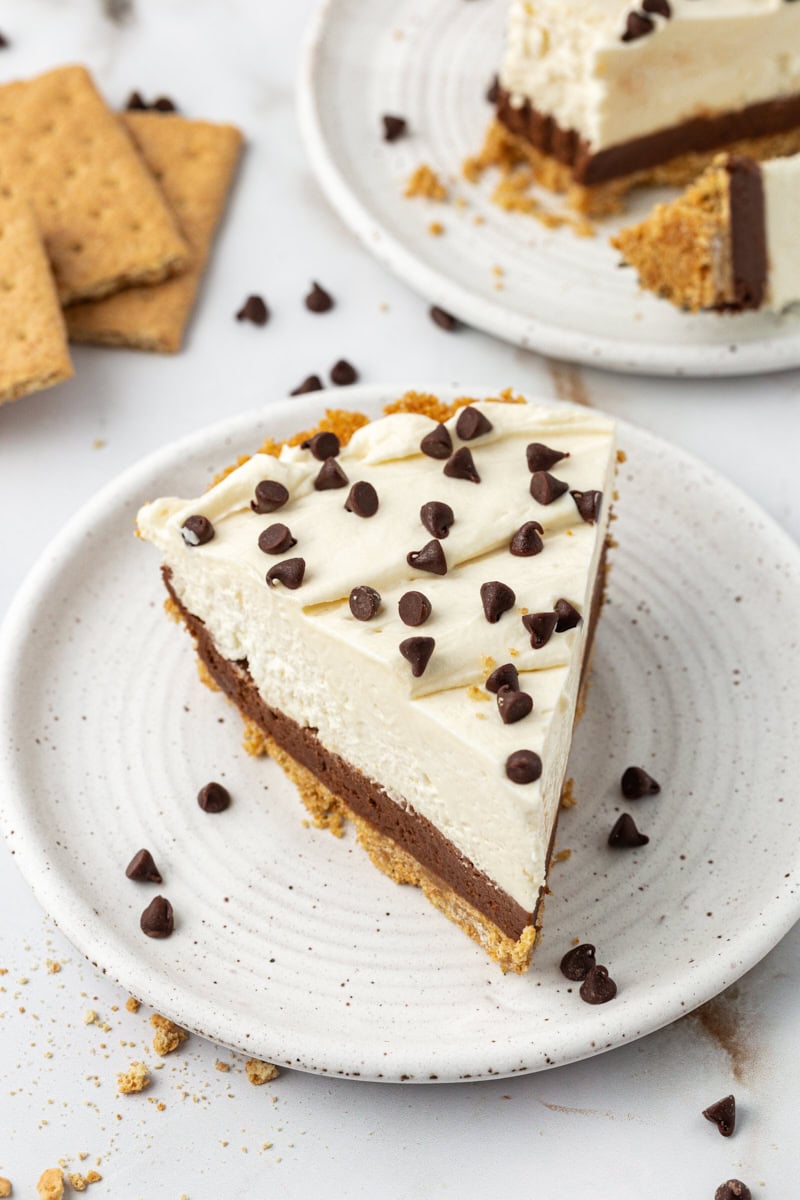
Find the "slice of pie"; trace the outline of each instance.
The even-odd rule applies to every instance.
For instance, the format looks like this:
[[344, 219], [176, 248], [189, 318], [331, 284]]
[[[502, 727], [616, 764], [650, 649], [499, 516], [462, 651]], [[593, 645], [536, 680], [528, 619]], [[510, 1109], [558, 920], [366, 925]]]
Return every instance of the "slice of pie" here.
[[602, 598], [610, 496], [616, 464], [613, 422], [590, 410], [518, 403], [460, 401], [449, 408], [412, 393], [373, 423], [349, 414], [331, 413], [317, 431], [265, 447], [195, 499], [159, 499], [140, 510], [137, 530], [160, 550], [170, 603], [192, 633], [205, 671], [242, 711], [250, 749], [271, 754], [295, 783], [316, 824], [341, 833], [343, 819], [351, 819], [375, 864], [398, 882], [413, 883], [506, 969], [526, 970], [537, 935], [575, 715]]

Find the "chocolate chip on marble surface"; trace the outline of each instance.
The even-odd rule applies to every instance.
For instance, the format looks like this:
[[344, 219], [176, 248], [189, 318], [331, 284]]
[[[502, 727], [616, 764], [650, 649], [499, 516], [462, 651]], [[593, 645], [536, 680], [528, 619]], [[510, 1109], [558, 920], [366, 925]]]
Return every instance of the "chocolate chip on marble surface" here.
[[267, 306], [262, 297], [256, 294], [252, 294], [247, 298], [242, 306], [236, 314], [237, 321], [247, 321], [259, 326], [263, 326], [267, 323], [270, 314]]
[[444, 502], [431, 501], [423, 504], [420, 510], [420, 520], [425, 529], [437, 539], [443, 539], [447, 537], [455, 519], [452, 508]]
[[130, 880], [158, 883], [163, 881], [160, 873], [149, 850], [141, 849], [133, 856], [126, 869], [125, 874]]
[[360, 585], [352, 589], [349, 596], [349, 609], [355, 619], [365, 622], [371, 620], [377, 613], [381, 604], [381, 597], [378, 591], [366, 585]]
[[303, 382], [290, 392], [290, 396], [295, 396], [310, 393], [316, 391], [322, 390], [324, 385], [318, 375], [313, 374], [306, 377]]
[[310, 290], [306, 296], [304, 302], [307, 309], [313, 313], [320, 314], [330, 311], [334, 306], [334, 302], [333, 298], [318, 282], [314, 281]]
[[169, 97], [163, 95], [156, 98], [150, 106], [151, 110], [163, 113], [178, 113], [178, 107], [173, 100]]
[[341, 359], [335, 363], [330, 372], [331, 382], [338, 386], [347, 386], [355, 383], [358, 378], [358, 374], [355, 368], [347, 360]]
[[585, 523], [596, 524], [600, 512], [602, 501], [602, 492], [595, 490], [586, 491], [572, 490], [570, 494], [574, 501], [578, 512]]
[[671, 19], [672, 13], [671, 6], [668, 0], [643, 0], [642, 5], [643, 12], [661, 15], [667, 19]]
[[533, 473], [539, 471], [547, 471], [558, 462], [570, 456], [568, 452], [563, 452], [552, 448], [542, 443], [534, 442], [527, 445], [526, 450], [526, 457], [529, 470]]
[[430, 637], [414, 637], [403, 640], [399, 646], [400, 654], [410, 663], [413, 677], [420, 677], [425, 671], [435, 648], [435, 640]]
[[606, 1003], [612, 1000], [617, 995], [617, 985], [609, 976], [607, 968], [601, 965], [597, 965], [590, 968], [579, 991], [580, 998], [587, 1003], [595, 1005]]
[[480, 477], [475, 466], [471, 451], [468, 447], [462, 446], [449, 458], [444, 468], [444, 474], [449, 477], [469, 481], [475, 483], [480, 483]]
[[408, 123], [405, 117], [391, 114], [386, 114], [382, 116], [383, 130], [383, 140], [387, 142], [392, 143], [407, 135], [408, 131]]
[[338, 456], [340, 451], [340, 441], [336, 434], [329, 431], [321, 431], [301, 443], [301, 449], [309, 449], [314, 457], [320, 461], [324, 461]]
[[156, 896], [145, 909], [141, 915], [140, 922], [140, 928], [148, 937], [161, 939], [170, 936], [174, 929], [174, 915], [172, 906], [169, 900], [161, 896]]
[[320, 491], [346, 487], [349, 481], [347, 476], [336, 459], [331, 457], [324, 461], [314, 482], [314, 489]]
[[491, 104], [496, 104], [499, 98], [500, 92], [500, 87], [499, 78], [496, 74], [492, 79], [486, 92], [485, 95], [487, 102]]
[[621, 815], [615, 823], [608, 837], [608, 845], [615, 848], [635, 848], [645, 845], [650, 841], [649, 837], [639, 831], [632, 817], [627, 813]]
[[555, 632], [558, 618], [555, 612], [537, 612], [523, 615], [522, 622], [531, 637], [531, 645], [533, 649], [539, 649], [545, 646]]
[[535, 752], [528, 750], [518, 750], [509, 755], [506, 761], [505, 770], [507, 777], [513, 782], [519, 784], [528, 784], [534, 782], [540, 778], [542, 771], [542, 762], [540, 756]]
[[487, 434], [493, 430], [493, 425], [481, 411], [473, 406], [469, 405], [461, 409], [456, 422], [456, 433], [461, 440], [468, 441]]
[[748, 1186], [741, 1181], [736, 1179], [731, 1179], [720, 1185], [715, 1191], [714, 1200], [752, 1200], [752, 1193]]
[[452, 453], [452, 439], [449, 431], [444, 424], [438, 423], [436, 427], [423, 437], [420, 444], [420, 450], [428, 457], [441, 460], [449, 458]]
[[296, 540], [292, 535], [290, 529], [284, 523], [274, 523], [262, 531], [258, 538], [259, 549], [265, 554], [283, 554], [296, 544]]
[[200, 789], [197, 795], [197, 802], [202, 811], [214, 814], [224, 811], [229, 807], [231, 800], [228, 790], [222, 785], [215, 781], [211, 781]]
[[508, 687], [515, 691], [519, 689], [519, 677], [517, 669], [512, 663], [508, 663], [495, 668], [486, 680], [485, 687], [490, 693], [497, 694], [502, 687]]
[[730, 1137], [735, 1130], [736, 1118], [736, 1104], [734, 1094], [730, 1094], [703, 1110], [702, 1115], [709, 1121], [716, 1125], [720, 1134], [725, 1137]]
[[259, 515], [264, 515], [276, 511], [285, 505], [289, 499], [289, 490], [280, 482], [269, 480], [262, 480], [255, 486], [254, 497], [250, 506], [253, 512]]
[[621, 778], [621, 790], [626, 799], [635, 800], [646, 796], [659, 794], [661, 789], [657, 781], [650, 776], [642, 767], [630, 766], [624, 772]]
[[412, 590], [403, 594], [398, 603], [398, 610], [401, 621], [407, 626], [416, 627], [423, 625], [431, 615], [432, 607], [428, 598], [421, 592]]
[[199, 546], [207, 543], [213, 539], [215, 532], [211, 521], [203, 515], [190, 515], [182, 525], [182, 535], [184, 543], [188, 546], [193, 547]]
[[539, 522], [533, 521], [524, 523], [512, 537], [509, 548], [511, 554], [518, 557], [534, 556], [540, 553], [544, 547], [542, 536], [544, 530]]
[[574, 628], [580, 623], [582, 619], [581, 615], [571, 603], [564, 598], [560, 598], [555, 602], [554, 609], [557, 620], [556, 627], [556, 632], [565, 632]]
[[537, 502], [545, 506], [549, 505], [570, 489], [569, 485], [564, 481], [558, 479], [546, 471], [537, 471], [532, 474], [530, 485], [530, 494]]
[[490, 581], [481, 585], [480, 594], [486, 620], [493, 624], [498, 622], [503, 614], [511, 610], [516, 602], [516, 596], [513, 590], [507, 585], [499, 581]]
[[270, 568], [266, 575], [266, 582], [272, 588], [276, 582], [281, 584], [290, 590], [296, 590], [301, 586], [304, 576], [306, 564], [302, 557], [295, 557], [276, 564]]
[[416, 569], [439, 575], [445, 575], [447, 571], [447, 563], [443, 550], [439, 541], [434, 539], [427, 543], [421, 550], [409, 552], [406, 558], [408, 565]]
[[357, 481], [351, 488], [344, 506], [346, 510], [361, 518], [370, 518], [377, 513], [379, 506], [379, 498], [376, 490], [372, 484], [366, 481]]
[[628, 15], [626, 21], [625, 29], [621, 37], [622, 42], [631, 42], [649, 34], [654, 30], [655, 24], [652, 18], [632, 10]]
[[587, 943], [575, 946], [562, 957], [560, 964], [560, 970], [565, 977], [574, 982], [585, 980], [590, 970], [596, 965], [594, 945]]
[[497, 693], [497, 704], [499, 713], [504, 724], [514, 724], [528, 716], [533, 708], [533, 699], [529, 694], [503, 685]]
[[125, 105], [125, 111], [146, 111], [148, 106], [142, 95], [137, 89], [130, 93]]
[[440, 328], [448, 332], [454, 332], [458, 327], [459, 322], [450, 313], [438, 306], [432, 306], [428, 312], [433, 322]]

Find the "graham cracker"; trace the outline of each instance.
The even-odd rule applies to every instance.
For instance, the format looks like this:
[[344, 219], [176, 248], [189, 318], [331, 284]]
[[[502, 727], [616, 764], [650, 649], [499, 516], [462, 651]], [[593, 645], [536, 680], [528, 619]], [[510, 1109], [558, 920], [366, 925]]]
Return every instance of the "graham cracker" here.
[[31, 209], [25, 201], [0, 198], [0, 404], [66, 380], [74, 373], [67, 346], [63, 316], [42, 238]]
[[71, 307], [66, 314], [69, 334], [73, 341], [122, 346], [166, 353], [178, 352], [190, 316], [239, 157], [242, 140], [241, 132], [233, 126], [186, 119], [180, 116], [138, 111], [124, 114], [123, 120], [146, 162], [159, 183], [191, 248], [191, 266], [182, 274], [156, 286], [133, 287], [100, 301]]
[[107, 294], [134, 283], [160, 281], [186, 265], [189, 252], [164, 199], [117, 115], [108, 109], [84, 67], [68, 65], [26, 81], [0, 86], [0, 195], [22, 194], [30, 201], [43, 235], [62, 305]]

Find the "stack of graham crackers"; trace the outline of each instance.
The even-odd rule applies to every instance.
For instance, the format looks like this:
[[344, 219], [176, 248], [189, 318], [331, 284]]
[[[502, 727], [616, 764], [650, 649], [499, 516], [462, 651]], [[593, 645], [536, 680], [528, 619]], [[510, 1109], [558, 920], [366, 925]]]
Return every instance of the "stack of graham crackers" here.
[[66, 339], [171, 353], [179, 350], [240, 154], [242, 138], [237, 128], [150, 110], [117, 114], [108, 108], [84, 67], [68, 65], [27, 81], [0, 87], [0, 404], [73, 376]]

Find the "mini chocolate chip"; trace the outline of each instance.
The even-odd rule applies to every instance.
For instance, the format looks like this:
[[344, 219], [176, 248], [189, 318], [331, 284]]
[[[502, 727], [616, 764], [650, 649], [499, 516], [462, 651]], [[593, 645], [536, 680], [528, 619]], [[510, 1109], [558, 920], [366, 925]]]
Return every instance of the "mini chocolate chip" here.
[[523, 557], [538, 555], [543, 549], [542, 535], [544, 531], [539, 522], [533, 521], [524, 523], [512, 538], [509, 547], [511, 555]]
[[709, 1121], [717, 1125], [719, 1133], [725, 1137], [730, 1137], [735, 1130], [736, 1114], [736, 1106], [734, 1094], [729, 1095], [711, 1105], [701, 1113]]
[[264, 515], [277, 510], [284, 506], [289, 501], [289, 491], [284, 485], [276, 481], [262, 480], [255, 487], [254, 499], [250, 506], [253, 512], [260, 515]]
[[301, 443], [301, 449], [309, 449], [314, 457], [321, 461], [337, 457], [340, 451], [340, 442], [336, 434], [328, 431], [321, 431]]
[[215, 533], [213, 525], [207, 517], [200, 515], [190, 515], [182, 525], [182, 534], [183, 540], [186, 545], [194, 547], [205, 544], [213, 539]]
[[296, 544], [296, 539], [294, 539], [287, 525], [280, 523], [274, 523], [262, 531], [258, 538], [259, 549], [265, 554], [283, 554]]
[[432, 607], [430, 602], [424, 594], [418, 591], [410, 591], [403, 594], [398, 603], [398, 610], [401, 621], [407, 626], [416, 627], [423, 625], [431, 615]]
[[739, 1180], [731, 1179], [720, 1185], [715, 1191], [714, 1200], [752, 1200], [752, 1193], [748, 1186], [743, 1183]]
[[581, 615], [567, 599], [560, 598], [554, 605], [554, 609], [557, 620], [556, 631], [560, 633], [568, 631], [575, 627], [580, 623], [582, 619]]
[[443, 539], [448, 536], [450, 528], [455, 520], [452, 508], [447, 503], [432, 501], [424, 504], [420, 510], [420, 520], [425, 529], [438, 539]]
[[497, 693], [497, 704], [499, 713], [504, 724], [514, 724], [529, 715], [533, 708], [533, 699], [529, 694], [503, 685]]
[[253, 294], [248, 297], [241, 308], [236, 314], [237, 321], [248, 321], [259, 326], [263, 326], [267, 323], [270, 314], [266, 304], [261, 296]]
[[579, 991], [581, 999], [590, 1004], [596, 1005], [605, 1003], [613, 999], [617, 993], [617, 987], [613, 980], [609, 977], [607, 967], [596, 965], [590, 968], [583, 982]]
[[360, 585], [351, 590], [349, 598], [349, 606], [351, 613], [357, 620], [366, 622], [372, 619], [379, 610], [381, 602], [381, 596], [374, 588], [364, 585]]
[[449, 313], [443, 309], [437, 306], [432, 306], [429, 311], [429, 315], [435, 324], [442, 329], [448, 332], [454, 332], [458, 327], [458, 321]]
[[560, 970], [565, 977], [572, 981], [583, 981], [591, 969], [596, 965], [595, 958], [595, 949], [594, 945], [586, 943], [574, 947], [563, 956], [560, 963]]
[[480, 477], [476, 469], [471, 452], [468, 447], [462, 446], [449, 458], [444, 468], [444, 474], [449, 477], [480, 483]]
[[409, 552], [406, 558], [407, 564], [416, 569], [439, 575], [445, 575], [447, 571], [447, 562], [439, 540], [431, 540], [419, 551]]
[[315, 490], [330, 490], [345, 487], [349, 481], [345, 473], [335, 458], [329, 458], [324, 461], [315, 480], [314, 485]]
[[655, 24], [651, 18], [634, 11], [628, 13], [625, 29], [621, 37], [622, 42], [629, 42], [637, 40], [642, 37], [647, 35], [653, 31]]
[[151, 110], [166, 113], [177, 113], [178, 107], [172, 99], [166, 96], [159, 96], [154, 100], [150, 106]]
[[8, 37], [0, 32], [0, 49], [5, 49], [10, 47], [11, 43]]
[[317, 282], [313, 282], [311, 289], [305, 298], [305, 305], [311, 312], [319, 314], [330, 311], [334, 306], [334, 301], [331, 295], [323, 288]]
[[331, 382], [338, 386], [347, 386], [355, 383], [358, 378], [358, 374], [355, 368], [346, 360], [340, 359], [335, 363], [330, 372]]
[[633, 818], [625, 812], [616, 821], [608, 837], [608, 845], [614, 848], [636, 848], [648, 844], [649, 837], [639, 832]]
[[133, 857], [127, 867], [125, 873], [129, 880], [159, 883], [163, 882], [162, 877], [148, 849], [140, 849]]
[[526, 457], [529, 470], [533, 473], [539, 471], [547, 471], [558, 462], [570, 456], [568, 452], [562, 452], [549, 447], [541, 443], [533, 442], [526, 447]]
[[600, 512], [603, 493], [596, 490], [586, 491], [572, 490], [570, 494], [574, 501], [579, 514], [585, 523], [596, 524]]
[[305, 571], [305, 560], [301, 557], [295, 557], [276, 564], [270, 568], [266, 575], [266, 582], [271, 588], [277, 581], [290, 590], [296, 590], [301, 586]]
[[165, 898], [157, 895], [150, 903], [143, 912], [140, 919], [140, 928], [148, 937], [157, 938], [165, 938], [171, 935], [174, 929], [174, 915], [171, 903]]
[[138, 90], [134, 90], [130, 94], [125, 106], [126, 111], [143, 111], [147, 110], [148, 106], [144, 99]]
[[542, 772], [542, 762], [540, 757], [537, 753], [527, 750], [519, 750], [509, 755], [506, 761], [505, 770], [507, 777], [513, 782], [519, 784], [528, 784], [538, 780]]
[[448, 428], [440, 422], [433, 430], [424, 436], [420, 444], [420, 451], [429, 457], [440, 460], [449, 458], [452, 452], [452, 440]]
[[513, 608], [516, 602], [516, 596], [513, 590], [507, 585], [498, 581], [489, 581], [480, 586], [480, 594], [485, 616], [488, 622], [493, 624], [498, 622], [503, 614]]
[[635, 800], [650, 795], [660, 794], [660, 786], [642, 767], [630, 766], [624, 772], [621, 779], [621, 789], [624, 796], [629, 800]]
[[497, 668], [490, 674], [485, 683], [485, 687], [489, 692], [497, 694], [502, 687], [508, 687], [514, 690], [519, 690], [519, 678], [517, 668], [511, 663], [507, 663]]
[[203, 811], [214, 814], [224, 811], [229, 807], [231, 798], [227, 789], [218, 782], [212, 781], [202, 787], [197, 795], [197, 803]]
[[412, 637], [401, 642], [399, 646], [400, 653], [410, 663], [413, 677], [420, 677], [425, 671], [435, 648], [435, 640], [430, 637]]
[[407, 120], [403, 117], [395, 115], [387, 114], [382, 117], [383, 129], [383, 137], [384, 141], [391, 143], [396, 141], [406, 135], [408, 131], [408, 127]]
[[379, 499], [376, 490], [372, 484], [366, 481], [357, 481], [351, 488], [344, 507], [349, 511], [362, 518], [370, 518], [377, 513], [379, 506]]
[[300, 395], [322, 390], [324, 385], [318, 375], [312, 374], [307, 377], [304, 381], [290, 392], [291, 396]]
[[461, 440], [468, 441], [492, 432], [493, 426], [486, 416], [478, 409], [470, 405], [465, 407], [460, 412], [456, 424], [456, 433]]
[[499, 78], [496, 74], [492, 79], [485, 95], [487, 102], [491, 104], [496, 104], [500, 95], [500, 89]]
[[555, 612], [541, 612], [523, 615], [522, 620], [523, 625], [531, 636], [531, 647], [538, 650], [547, 644], [555, 631], [558, 619]]
[[669, 0], [643, 0], [642, 5], [643, 12], [661, 15], [667, 19], [671, 18], [672, 12]]
[[558, 479], [546, 471], [537, 471], [532, 474], [530, 485], [530, 494], [537, 502], [543, 505], [549, 505], [570, 489], [569, 485], [564, 481]]

